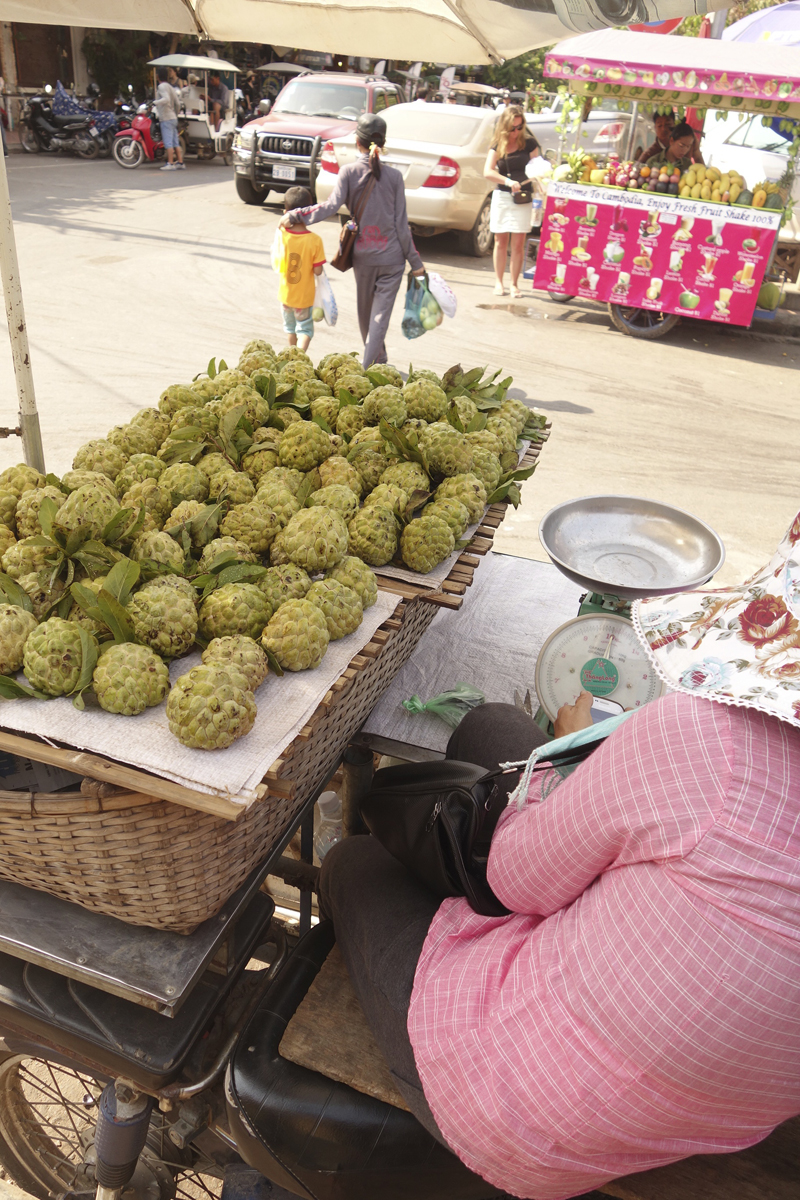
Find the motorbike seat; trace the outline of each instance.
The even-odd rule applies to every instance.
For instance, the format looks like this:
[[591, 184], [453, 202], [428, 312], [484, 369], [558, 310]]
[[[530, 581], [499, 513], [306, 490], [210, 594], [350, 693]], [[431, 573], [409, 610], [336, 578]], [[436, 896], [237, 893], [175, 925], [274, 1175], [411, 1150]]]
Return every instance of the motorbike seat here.
[[49, 113], [46, 118], [56, 125], [64, 129], [71, 127], [76, 130], [86, 128], [90, 119], [89, 114], [82, 116], [74, 114], [68, 115], [62, 115], [53, 113]]
[[240, 1153], [247, 1163], [276, 1184], [308, 1200], [409, 1200], [486, 1200], [497, 1195], [497, 1189], [472, 1172], [459, 1159], [428, 1133], [412, 1114], [281, 1057], [279, 1048], [284, 1032], [335, 943], [331, 922], [322, 922], [307, 934], [281, 970], [243, 1031], [228, 1067], [226, 1096], [230, 1126]]

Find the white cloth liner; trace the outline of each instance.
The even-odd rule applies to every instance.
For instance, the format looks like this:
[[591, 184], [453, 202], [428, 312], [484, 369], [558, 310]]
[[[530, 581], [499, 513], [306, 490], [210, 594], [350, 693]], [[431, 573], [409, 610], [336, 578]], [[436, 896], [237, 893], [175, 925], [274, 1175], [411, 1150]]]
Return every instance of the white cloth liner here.
[[[94, 708], [78, 711], [70, 699], [2, 701], [0, 722], [4, 728], [53, 740], [145, 770], [193, 790], [219, 796], [245, 806], [257, 798], [256, 788], [269, 768], [305, 724], [331, 686], [397, 606], [399, 597], [379, 591], [376, 603], [365, 611], [361, 627], [351, 635], [330, 643], [322, 662], [315, 670], [284, 674], [282, 678], [271, 673], [255, 694], [258, 712], [252, 732], [226, 749], [208, 752], [184, 747], [168, 730], [165, 702], [134, 717], [121, 717]], [[172, 682], [202, 661], [199, 651], [175, 661], [169, 670]]]
[[366, 722], [364, 731], [403, 743], [443, 753], [452, 730], [438, 718], [427, 714], [413, 715], [402, 708], [402, 701], [417, 693], [425, 701], [463, 681], [482, 690], [488, 701], [514, 703], [515, 689], [523, 697], [530, 688], [534, 713], [538, 704], [534, 688], [535, 663], [543, 643], [555, 628], [577, 615], [579, 599], [584, 590], [567, 579], [553, 565], [490, 552], [484, 558], [459, 612], [440, 611], [411, 656], [382, 695]]

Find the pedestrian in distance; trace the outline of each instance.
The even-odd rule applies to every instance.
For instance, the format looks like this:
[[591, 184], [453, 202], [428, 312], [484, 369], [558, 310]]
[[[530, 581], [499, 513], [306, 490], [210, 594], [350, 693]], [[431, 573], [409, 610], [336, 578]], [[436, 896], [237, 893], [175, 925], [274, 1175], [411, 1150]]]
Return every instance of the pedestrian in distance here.
[[[179, 93], [168, 80], [168, 69], [160, 66], [157, 70], [158, 84], [154, 104], [156, 109], [161, 130], [161, 135], [168, 161], [159, 169], [164, 170], [181, 170], [185, 169], [178, 131], [178, 121], [181, 103]], [[176, 150], [178, 162], [173, 161]]]
[[359, 232], [353, 251], [353, 268], [356, 280], [358, 321], [364, 345], [363, 367], [387, 362], [385, 339], [396, 296], [402, 282], [407, 261], [416, 277], [424, 275], [425, 269], [412, 237], [407, 218], [403, 176], [394, 168], [380, 165], [380, 153], [386, 141], [386, 122], [375, 114], [361, 114], [356, 127], [357, 160], [344, 166], [338, 174], [336, 186], [326, 202], [309, 207], [296, 209], [286, 214], [281, 224], [284, 228], [296, 223], [309, 225], [334, 215], [345, 205], [351, 216], [363, 204], [359, 225]]
[[513, 198], [520, 194], [527, 183], [525, 169], [529, 161], [540, 154], [539, 144], [528, 130], [523, 109], [518, 105], [510, 105], [504, 109], [497, 122], [493, 144], [488, 152], [484, 169], [484, 177], [495, 183], [490, 210], [490, 229], [494, 235], [494, 265], [496, 277], [495, 294], [501, 296], [505, 294], [504, 277], [510, 241], [510, 293], [513, 299], [521, 296], [518, 283], [525, 252], [525, 240], [531, 228], [533, 208], [531, 202], [520, 203]]
[[212, 116], [216, 131], [219, 131], [220, 125], [227, 112], [229, 96], [229, 89], [221, 80], [218, 72], [212, 72], [209, 77], [209, 82], [207, 99], [209, 112]]
[[[284, 329], [288, 336], [288, 345], [306, 351], [314, 334], [313, 309], [316, 288], [315, 277], [322, 274], [325, 258], [324, 246], [318, 234], [309, 232], [303, 224], [285, 225], [281, 222], [282, 255], [278, 266], [281, 278], [280, 291]], [[297, 186], [286, 191], [283, 208], [287, 215], [300, 208], [307, 208], [313, 199], [309, 189]]]

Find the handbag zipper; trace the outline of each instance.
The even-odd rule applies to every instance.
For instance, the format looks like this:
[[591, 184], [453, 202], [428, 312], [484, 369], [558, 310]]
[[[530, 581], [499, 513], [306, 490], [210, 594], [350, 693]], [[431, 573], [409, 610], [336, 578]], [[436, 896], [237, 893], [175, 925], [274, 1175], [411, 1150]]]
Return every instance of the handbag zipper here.
[[438, 817], [439, 817], [442, 807], [441, 801], [437, 801], [435, 804], [425, 828], [425, 832], [429, 833], [432, 831]]

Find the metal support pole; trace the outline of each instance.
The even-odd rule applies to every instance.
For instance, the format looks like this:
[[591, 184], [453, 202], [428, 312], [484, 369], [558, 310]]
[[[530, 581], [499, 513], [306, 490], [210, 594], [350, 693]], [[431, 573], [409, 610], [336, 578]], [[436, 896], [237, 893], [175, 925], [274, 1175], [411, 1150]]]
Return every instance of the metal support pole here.
[[[314, 812], [313, 806], [304, 818], [301, 824], [301, 861], [310, 864], [313, 858]], [[300, 895], [299, 922], [301, 936], [311, 929], [312, 905], [312, 891], [301, 890]]]
[[39, 420], [36, 404], [14, 231], [5, 159], [0, 152], [0, 274], [2, 278], [8, 326], [19, 404], [19, 419], [25, 462], [41, 472], [45, 473], [45, 467]]
[[361, 801], [371, 787], [373, 775], [373, 755], [369, 748], [352, 745], [344, 753], [342, 765], [342, 784], [340, 793], [342, 805], [342, 832], [344, 837], [368, 832], [361, 816], [360, 807]]

